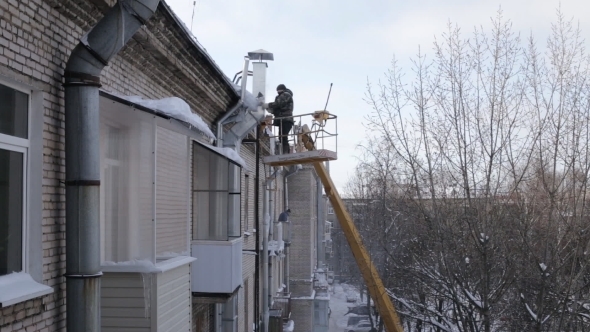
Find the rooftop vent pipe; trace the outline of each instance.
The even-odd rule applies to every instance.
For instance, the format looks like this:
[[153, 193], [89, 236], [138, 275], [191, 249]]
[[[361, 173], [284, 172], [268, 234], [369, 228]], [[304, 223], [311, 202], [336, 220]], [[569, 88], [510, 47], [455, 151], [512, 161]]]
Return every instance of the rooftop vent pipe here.
[[253, 75], [252, 94], [247, 96], [246, 88], [248, 75], [244, 75], [241, 82], [241, 103], [238, 107], [244, 105], [239, 111], [241, 114], [235, 118], [240, 120], [230, 128], [227, 133], [223, 133], [223, 126], [230, 116], [234, 114], [237, 109], [233, 108], [217, 123], [218, 133], [217, 131], [218, 146], [231, 147], [239, 151], [241, 140], [254, 128], [263, 120], [266, 114], [259, 103], [260, 101], [264, 100], [266, 85], [266, 72], [267, 64], [264, 60], [272, 61], [274, 58], [273, 54], [267, 51], [261, 49], [255, 51], [249, 52], [247, 57], [244, 58], [244, 67], [241, 73], [249, 73], [249, 64], [251, 60], [259, 60], [253, 63], [252, 77]]
[[102, 274], [100, 266], [99, 188], [100, 184], [99, 121], [99, 98], [100, 76], [103, 69], [146, 21], [155, 13], [160, 0], [120, 0], [80, 41], [71, 54], [64, 71], [65, 85], [66, 185], [66, 288], [67, 332], [97, 332], [101, 330], [100, 317], [100, 278]]

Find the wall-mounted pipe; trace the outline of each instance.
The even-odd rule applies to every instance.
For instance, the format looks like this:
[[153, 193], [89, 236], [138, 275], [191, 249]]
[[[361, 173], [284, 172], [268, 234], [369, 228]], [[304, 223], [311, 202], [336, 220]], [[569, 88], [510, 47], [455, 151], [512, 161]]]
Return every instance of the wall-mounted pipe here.
[[[265, 180], [264, 185], [263, 214], [263, 229], [261, 230], [263, 235], [262, 254], [262, 281], [263, 285], [262, 296], [262, 307], [263, 313], [262, 332], [268, 332], [269, 314], [269, 300], [268, 296], [269, 292], [268, 277], [268, 229], [270, 223], [269, 208], [269, 182]], [[266, 170], [265, 172], [265, 178], [267, 177]]]
[[99, 223], [100, 199], [99, 105], [100, 76], [103, 69], [145, 22], [155, 13], [160, 0], [121, 0], [83, 37], [71, 53], [64, 72], [65, 102], [66, 170], [66, 305], [67, 318], [66, 327], [69, 332], [79, 332], [100, 331], [100, 278], [102, 274], [100, 264], [100, 227]]
[[[269, 218], [269, 226], [267, 238], [274, 241], [273, 234], [273, 230], [275, 222], [274, 212], [275, 208], [274, 203], [274, 191], [272, 187], [274, 182], [277, 182], [273, 180], [269, 181], [269, 185], [271, 192], [269, 192], [269, 211], [270, 209]], [[271, 291], [272, 290], [274, 291], [272, 287], [272, 280], [273, 276], [272, 269], [273, 263], [272, 265], [272, 260], [269, 256], [268, 265], [266, 266], [268, 278], [267, 281], [268, 288], [269, 290], [267, 295], [268, 299], [268, 308], [265, 308], [266, 311], [269, 312], [272, 301], [273, 295]], [[272, 167], [271, 170], [272, 173]]]
[[[239, 151], [240, 143], [245, 136], [254, 128], [261, 123], [265, 116], [265, 112], [262, 106], [264, 100], [266, 68], [267, 64], [263, 62], [255, 62], [253, 65], [253, 73], [252, 96], [246, 96], [246, 76], [242, 81], [242, 85], [240, 86], [242, 99], [248, 107], [244, 107], [240, 112], [244, 112], [240, 121], [235, 123], [227, 133], [224, 133], [223, 144], [224, 147], [231, 147]], [[247, 56], [244, 61], [245, 71], [249, 63]], [[259, 97], [258, 93], [261, 93], [263, 97]]]
[[242, 99], [240, 99], [237, 103], [226, 112], [216, 123], [216, 131], [217, 137], [216, 142], [216, 146], [221, 147], [223, 147], [223, 142], [224, 138], [223, 127], [224, 122], [231, 116], [241, 107], [242, 107], [243, 103]]
[[[242, 76], [241, 87], [242, 87], [241, 92], [241, 99], [244, 100], [246, 94], [247, 80], [249, 75], [244, 75]], [[247, 57], [244, 57], [244, 67], [242, 73], [248, 73], [249, 63], [249, 57], [245, 56]]]
[[[256, 163], [255, 170], [256, 174], [255, 179], [256, 186], [255, 187], [255, 212], [256, 234], [255, 244], [257, 253], [260, 251], [260, 237], [261, 231], [259, 207], [260, 195], [260, 155], [260, 126], [256, 126], [256, 140], [255, 151]], [[255, 274], [255, 306], [254, 310], [255, 322], [255, 332], [260, 332], [260, 267], [260, 255], [255, 255], [255, 267], [256, 265]]]

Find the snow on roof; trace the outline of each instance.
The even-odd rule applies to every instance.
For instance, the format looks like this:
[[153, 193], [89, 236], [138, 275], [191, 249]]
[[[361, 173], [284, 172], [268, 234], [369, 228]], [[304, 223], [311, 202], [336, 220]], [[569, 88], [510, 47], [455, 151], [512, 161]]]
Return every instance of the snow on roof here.
[[216, 138], [214, 134], [200, 116], [192, 112], [189, 105], [183, 99], [176, 97], [170, 97], [156, 100], [146, 99], [140, 96], [123, 96], [119, 95], [118, 97], [134, 104], [138, 105], [161, 112], [171, 117], [188, 123], [205, 134], [207, 136], [214, 139]]
[[314, 279], [314, 286], [319, 287], [328, 287], [327, 272], [323, 268], [319, 268], [315, 270]]
[[207, 145], [203, 144], [203, 146], [212, 150], [237, 163], [238, 164], [243, 168], [247, 170], [248, 170], [247, 164], [237, 151], [231, 148], [227, 147], [218, 147], [210, 145]]

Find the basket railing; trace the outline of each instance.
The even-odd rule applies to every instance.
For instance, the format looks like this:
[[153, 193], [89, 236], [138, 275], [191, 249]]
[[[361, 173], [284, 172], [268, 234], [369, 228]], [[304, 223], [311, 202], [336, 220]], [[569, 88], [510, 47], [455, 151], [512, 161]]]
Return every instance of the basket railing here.
[[[324, 149], [337, 152], [337, 140], [338, 132], [337, 116], [326, 111], [315, 111], [317, 112], [296, 115], [287, 117], [275, 117], [268, 115], [265, 119], [264, 123], [269, 130], [270, 136], [276, 140], [277, 144], [277, 148], [274, 154], [293, 153]], [[285, 138], [289, 144], [289, 151], [283, 151], [281, 142]], [[288, 123], [293, 124], [287, 134], [281, 132], [280, 128], [289, 127]]]

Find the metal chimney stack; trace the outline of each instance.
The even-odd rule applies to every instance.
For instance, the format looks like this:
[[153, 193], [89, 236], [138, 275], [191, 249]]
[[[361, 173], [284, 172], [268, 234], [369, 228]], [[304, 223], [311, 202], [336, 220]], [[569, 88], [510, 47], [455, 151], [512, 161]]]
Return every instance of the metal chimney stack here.
[[260, 49], [259, 50], [248, 52], [248, 56], [252, 62], [253, 68], [253, 73], [252, 94], [257, 97], [259, 92], [264, 96], [265, 103], [268, 99], [266, 95], [266, 70], [268, 66], [266, 61], [274, 61], [274, 55], [266, 50]]

